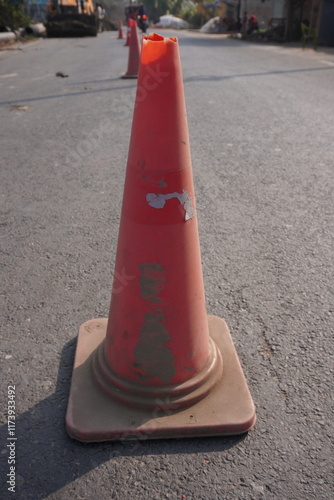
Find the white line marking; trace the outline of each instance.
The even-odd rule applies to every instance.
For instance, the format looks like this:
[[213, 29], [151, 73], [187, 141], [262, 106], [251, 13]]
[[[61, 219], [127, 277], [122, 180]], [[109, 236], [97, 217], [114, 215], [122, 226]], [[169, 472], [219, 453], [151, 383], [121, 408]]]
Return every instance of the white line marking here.
[[10, 74], [0, 75], [0, 78], [8, 78], [18, 76], [16, 73], [12, 73], [14, 74]]
[[319, 61], [327, 65], [334, 66], [334, 62], [323, 60], [321, 60]]

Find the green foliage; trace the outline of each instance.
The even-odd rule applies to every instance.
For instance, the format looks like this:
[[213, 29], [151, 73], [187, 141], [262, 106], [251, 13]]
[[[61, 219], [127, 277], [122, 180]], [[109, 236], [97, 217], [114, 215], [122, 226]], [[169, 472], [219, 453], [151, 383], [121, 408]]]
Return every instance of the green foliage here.
[[168, 13], [178, 16], [181, 14], [183, 7], [184, 0], [143, 0], [143, 3], [147, 11], [148, 16], [150, 20], [154, 22], [154, 23], [159, 21], [160, 16], [164, 15]]
[[197, 10], [196, 5], [192, 2], [186, 2], [184, 1], [182, 5], [181, 16], [182, 18], [190, 24], [192, 24], [192, 19], [195, 14], [197, 14]]
[[[101, 1], [97, 3], [101, 3], [105, 9], [108, 14], [111, 15], [120, 11], [123, 15], [124, 11], [124, 8], [119, 6], [114, 0], [101, 0]], [[96, 1], [94, 0], [94, 6], [96, 3]]]
[[158, 21], [161, 15], [165, 14], [167, 8], [166, 4], [168, 3], [167, 0], [143, 0], [143, 3], [146, 9], [149, 20], [154, 22], [155, 23]]
[[169, 0], [169, 10], [170, 14], [177, 16], [179, 16], [181, 12], [182, 8], [183, 0]]
[[13, 30], [29, 25], [31, 22], [30, 18], [24, 13], [24, 9], [23, 5], [25, 0], [7, 1], [9, 0], [0, 0], [0, 26], [8, 27]]
[[206, 20], [202, 13], [197, 12], [193, 12], [188, 18], [188, 15], [186, 14], [182, 17], [189, 23], [191, 28], [197, 29], [201, 27], [205, 22]]

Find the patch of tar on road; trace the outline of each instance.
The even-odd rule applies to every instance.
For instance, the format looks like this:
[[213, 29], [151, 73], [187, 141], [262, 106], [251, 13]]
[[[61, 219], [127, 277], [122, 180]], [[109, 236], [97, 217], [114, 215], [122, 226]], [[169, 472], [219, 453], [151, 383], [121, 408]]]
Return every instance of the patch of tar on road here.
[[31, 107], [24, 105], [14, 105], [10, 107], [10, 111], [21, 111], [25, 112], [31, 109]]

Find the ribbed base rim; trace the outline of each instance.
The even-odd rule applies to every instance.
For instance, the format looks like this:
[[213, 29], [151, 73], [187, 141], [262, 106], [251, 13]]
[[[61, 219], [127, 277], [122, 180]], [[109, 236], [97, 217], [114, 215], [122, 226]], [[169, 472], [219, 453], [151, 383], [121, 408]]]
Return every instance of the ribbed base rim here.
[[224, 436], [245, 433], [254, 426], [256, 419], [255, 408], [226, 323], [220, 318], [209, 316], [209, 332], [224, 360], [223, 375], [207, 396], [191, 406], [175, 410], [167, 410], [162, 399], [157, 400], [157, 407], [153, 410], [131, 407], [113, 399], [98, 387], [92, 376], [92, 357], [96, 356], [95, 351], [105, 339], [107, 326], [107, 318], [91, 320], [80, 326], [69, 400], [66, 417], [66, 430], [71, 437], [83, 442], [94, 442], [112, 440], [137, 440], [209, 436]]
[[166, 386], [149, 386], [130, 382], [121, 378], [114, 373], [107, 363], [104, 352], [105, 342], [102, 342], [92, 357], [92, 375], [94, 380], [100, 389], [111, 398], [122, 403], [132, 407], [154, 410], [158, 407], [168, 410], [174, 410], [191, 406], [207, 396], [212, 389], [219, 381], [223, 372], [223, 362], [222, 357], [215, 343], [210, 338], [210, 356], [206, 365], [200, 373], [187, 381], [181, 384]]

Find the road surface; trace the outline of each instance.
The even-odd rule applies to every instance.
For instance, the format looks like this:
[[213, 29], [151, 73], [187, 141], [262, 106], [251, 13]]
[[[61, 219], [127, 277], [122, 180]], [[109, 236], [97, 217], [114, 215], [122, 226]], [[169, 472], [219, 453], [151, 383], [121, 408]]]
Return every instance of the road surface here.
[[[255, 499], [302, 500], [328, 500], [333, 495], [333, 349], [334, 145], [334, 57], [329, 53], [285, 46], [262, 45], [195, 33], [163, 31], [164, 36], [179, 35], [208, 312], [227, 320], [257, 409], [257, 426], [247, 434], [239, 437], [82, 444], [68, 438], [64, 425], [78, 326], [87, 320], [108, 315], [124, 177], [129, 142], [136, 81], [119, 79], [127, 68], [128, 49], [115, 33], [106, 32], [95, 38], [42, 40], [27, 45], [20, 51], [0, 51], [1, 223], [2, 272], [1, 369], [1, 498], [44, 499], [219, 500]], [[15, 384], [15, 446], [8, 447], [8, 391]], [[9, 489], [10, 457], [15, 461], [15, 494]]]

